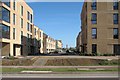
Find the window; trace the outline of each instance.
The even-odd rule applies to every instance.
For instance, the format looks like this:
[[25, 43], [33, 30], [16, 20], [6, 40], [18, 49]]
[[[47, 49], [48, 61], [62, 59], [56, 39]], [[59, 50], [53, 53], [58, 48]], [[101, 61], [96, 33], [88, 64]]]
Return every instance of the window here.
[[6, 22], [10, 23], [10, 11], [3, 7], [2, 8], [2, 20], [6, 21]]
[[30, 25], [30, 31], [32, 34], [32, 25]]
[[119, 4], [118, 0], [115, 0], [113, 3], [113, 8], [114, 10], [118, 10]]
[[6, 25], [2, 24], [2, 38], [5, 38], [10, 39], [10, 27]]
[[27, 33], [27, 41], [29, 42], [30, 35]]
[[97, 14], [96, 13], [92, 13], [91, 20], [92, 24], [97, 24]]
[[27, 10], [27, 17], [29, 21], [30, 19], [30, 14]]
[[118, 24], [118, 22], [119, 16], [118, 18], [118, 13], [114, 13], [113, 16], [113, 20], [114, 24]]
[[2, 7], [0, 7], [0, 20], [2, 20]]
[[34, 30], [35, 36], [36, 34], [36, 27]]
[[96, 28], [92, 28], [92, 39], [97, 39], [97, 29]]
[[31, 13], [31, 15], [31, 24], [33, 22], [32, 20], [33, 18]]
[[28, 32], [30, 29], [30, 25], [31, 24], [27, 23], [27, 28]]
[[118, 39], [119, 37], [119, 35], [118, 28], [114, 28], [113, 31], [113, 37], [114, 39]]
[[10, 0], [3, 0], [5, 1], [2, 0], [3, 3], [9, 7], [10, 7]]
[[97, 44], [92, 44], [92, 53], [97, 53]]
[[23, 16], [23, 6], [21, 6], [21, 16]]
[[40, 38], [41, 36], [41, 31], [40, 33]]
[[21, 42], [23, 42], [23, 31], [21, 31]]
[[91, 6], [92, 10], [97, 10], [97, 4], [96, 0], [93, 0], [92, 5]]
[[15, 26], [16, 22], [16, 16], [13, 12], [13, 23]]
[[16, 3], [15, 0], [13, 2], [13, 8], [15, 11], [16, 5], [15, 7]]
[[16, 32], [14, 27], [13, 30], [13, 39], [15, 39], [15, 32]]
[[21, 28], [23, 28], [23, 19], [21, 17]]
[[36, 39], [34, 37], [34, 44], [36, 44]]
[[41, 42], [42, 42], [40, 38], [39, 42], [40, 48], [41, 46]]
[[32, 35], [30, 35], [30, 41], [32, 44]]

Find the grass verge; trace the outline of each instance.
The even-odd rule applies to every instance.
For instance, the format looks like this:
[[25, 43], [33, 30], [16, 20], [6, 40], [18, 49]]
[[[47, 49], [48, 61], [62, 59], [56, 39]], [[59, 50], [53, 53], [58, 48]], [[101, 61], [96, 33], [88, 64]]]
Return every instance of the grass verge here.
[[59, 72], [116, 72], [119, 70], [116, 68], [103, 70], [79, 70], [76, 68], [33, 68], [29, 69], [25, 68], [2, 68], [2, 73], [14, 73], [18, 72], [18, 73], [22, 71], [46, 71]]

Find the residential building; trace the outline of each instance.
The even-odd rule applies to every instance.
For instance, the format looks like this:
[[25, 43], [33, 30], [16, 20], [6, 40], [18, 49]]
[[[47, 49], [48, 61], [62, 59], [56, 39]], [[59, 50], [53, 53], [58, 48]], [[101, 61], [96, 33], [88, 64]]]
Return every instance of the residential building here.
[[91, 2], [84, 2], [83, 9], [82, 7], [81, 20], [81, 26], [82, 24], [81, 28], [82, 32], [81, 39], [82, 37], [81, 41], [83, 52], [83, 53], [104, 54], [111, 54], [120, 55], [120, 26], [119, 28], [120, 24], [120, 15], [119, 17], [120, 13], [120, 2], [114, 0], [114, 2], [96, 2], [96, 0], [95, 0]]
[[63, 45], [62, 40], [56, 40], [56, 49], [62, 49]]
[[48, 35], [46, 40], [47, 40], [46, 48], [47, 46], [47, 53], [54, 52], [56, 48], [56, 40], [55, 40], [49, 36]]
[[56, 40], [52, 38], [46, 34], [44, 32], [43, 37], [43, 53], [50, 53], [55, 51], [56, 49]]
[[35, 55], [37, 53], [43, 53], [43, 31], [38, 27], [34, 25], [34, 27], [33, 31], [34, 29], [33, 34], [33, 38], [32, 36], [33, 39], [34, 47], [34, 51]]
[[48, 35], [44, 33], [43, 34], [43, 53], [47, 53], [47, 39]]
[[33, 21], [33, 10], [26, 4], [25, 0], [24, 0], [17, 2], [17, 0], [13, 1], [7, 0], [10, 2], [0, 2], [0, 12], [2, 15], [2, 17], [0, 17], [0, 29], [2, 32], [1, 31], [2, 37], [0, 39], [0, 43], [2, 43], [2, 48], [1, 55], [4, 56], [23, 56], [32, 55], [38, 53], [43, 53], [43, 31], [38, 28], [39, 27], [34, 26]]
[[76, 48], [78, 52], [82, 52], [82, 45], [81, 40], [82, 32], [79, 32], [79, 33], [76, 40]]
[[[28, 29], [28, 26], [30, 30], [30, 27], [33, 27], [33, 10], [28, 6], [24, 0], [21, 2], [14, 1], [6, 2], [0, 2], [0, 12], [2, 15], [2, 17], [0, 19], [0, 24], [2, 28], [2, 39], [1, 37], [0, 41], [2, 44], [2, 54], [0, 55], [5, 56], [14, 56], [27, 55], [31, 52], [28, 52], [28, 50], [30, 46], [28, 46], [29, 42], [28, 44], [27, 40], [30, 35], [32, 35], [32, 31], [31, 33]], [[29, 14], [26, 13], [30, 12], [29, 13]]]
[[[0, 1], [0, 12], [2, 15], [0, 17], [0, 44], [2, 45], [1, 50], [1, 55], [4, 56], [20, 56], [35, 55], [41, 53], [46, 53], [53, 52], [56, 48], [56, 41], [52, 38], [47, 35], [44, 34], [42, 30], [38, 27], [34, 25], [33, 21], [34, 17], [33, 10], [29, 7], [25, 1], [26, 0], [17, 1], [19, 0], [12, 0], [14, 1], [8, 0], [6, 0], [3, 2]], [[5, 2], [6, 1], [8, 2]]]

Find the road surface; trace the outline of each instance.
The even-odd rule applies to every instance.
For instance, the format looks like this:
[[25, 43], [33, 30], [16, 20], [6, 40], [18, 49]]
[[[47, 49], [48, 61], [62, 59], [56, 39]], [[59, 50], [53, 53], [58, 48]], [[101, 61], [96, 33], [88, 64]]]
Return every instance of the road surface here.
[[4, 78], [1, 80], [120, 80], [117, 78]]
[[11, 74], [5, 74], [3, 75], [3, 79], [1, 80], [119, 80], [118, 75], [118, 73], [114, 72], [98, 72], [92, 73], [94, 72], [90, 72], [88, 73], [74, 74], [13, 74], [15, 75]]
[[27, 77], [32, 78], [86, 78], [87, 77], [92, 78], [96, 77], [97, 78], [118, 78], [118, 72], [82, 72], [80, 73], [41, 73], [35, 74], [37, 73], [31, 74], [27, 74], [21, 73], [17, 74], [17, 73], [12, 74], [8, 73], [10, 74], [6, 73], [8, 74], [3, 74], [2, 77], [5, 78], [29, 78]]

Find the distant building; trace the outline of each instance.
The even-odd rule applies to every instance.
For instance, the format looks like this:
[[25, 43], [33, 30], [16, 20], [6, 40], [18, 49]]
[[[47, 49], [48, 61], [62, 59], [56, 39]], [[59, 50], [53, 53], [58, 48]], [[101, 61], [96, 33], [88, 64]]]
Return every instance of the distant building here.
[[117, 0], [114, 1], [116, 2], [96, 2], [96, 0], [92, 2], [84, 2], [83, 9], [82, 7], [81, 20], [81, 25], [82, 25], [81, 27], [82, 33], [81, 37], [83, 50], [81, 50], [85, 53], [100, 54], [111, 54], [120, 55], [120, 26], [119, 28], [120, 24], [120, 20], [119, 22], [120, 18], [119, 16], [120, 14], [120, 2], [117, 2]]
[[43, 53], [43, 31], [41, 29], [36, 26], [34, 26], [33, 36], [34, 48], [34, 53]]
[[79, 33], [76, 40], [76, 47], [77, 51], [82, 52], [82, 44], [81, 39], [82, 33], [80, 31]]
[[47, 53], [47, 40], [48, 34], [47, 36], [44, 32], [43, 35], [43, 53]]
[[54, 52], [56, 48], [56, 41], [52, 38], [49, 36], [47, 38], [47, 53]]
[[49, 36], [44, 33], [43, 38], [43, 52], [46, 53], [54, 52], [56, 49], [56, 40], [55, 40]]
[[62, 49], [63, 45], [62, 41], [60, 40], [56, 40], [56, 49]]

